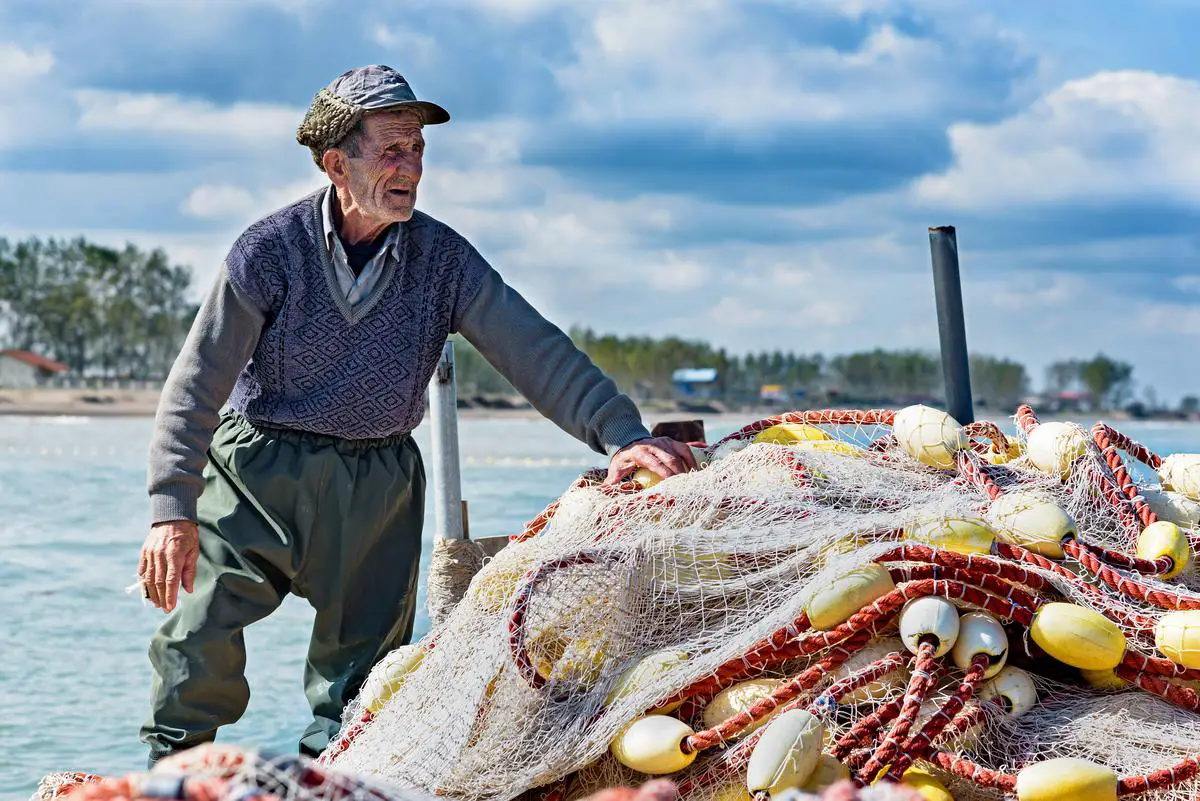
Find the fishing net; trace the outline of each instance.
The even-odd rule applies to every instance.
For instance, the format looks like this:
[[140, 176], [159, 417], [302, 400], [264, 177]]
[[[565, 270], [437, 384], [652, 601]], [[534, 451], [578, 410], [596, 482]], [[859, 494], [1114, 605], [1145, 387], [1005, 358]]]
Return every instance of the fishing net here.
[[[1200, 509], [1200, 457], [1177, 455], [1163, 459], [1108, 427], [1039, 422], [1029, 407], [1018, 409], [1011, 439], [990, 423], [960, 426], [941, 411], [917, 405], [899, 411], [800, 411], [757, 422], [712, 445], [693, 443], [700, 468], [662, 481], [643, 471], [619, 486], [602, 484], [602, 472], [587, 472], [480, 570], [455, 608], [421, 642], [396, 650], [375, 668], [344, 718], [343, 731], [314, 767], [387, 787], [388, 798], [448, 797], [465, 801], [571, 800], [638, 788], [696, 801], [732, 801], [754, 797], [921, 798], [1194, 798], [1200, 783], [1200, 586], [1190, 561]], [[282, 798], [330, 798], [300, 788]]]

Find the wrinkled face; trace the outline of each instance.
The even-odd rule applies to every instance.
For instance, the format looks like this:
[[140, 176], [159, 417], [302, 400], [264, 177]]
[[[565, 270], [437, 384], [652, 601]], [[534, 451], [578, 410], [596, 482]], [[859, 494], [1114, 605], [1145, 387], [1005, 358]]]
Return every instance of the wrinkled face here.
[[344, 172], [340, 170], [330, 176], [340, 188], [339, 177], [343, 180], [350, 195], [361, 214], [387, 224], [409, 220], [414, 210], [418, 184], [422, 176], [424, 144], [420, 115], [413, 111], [378, 112], [364, 118], [362, 135], [348, 148], [338, 148], [345, 158]]

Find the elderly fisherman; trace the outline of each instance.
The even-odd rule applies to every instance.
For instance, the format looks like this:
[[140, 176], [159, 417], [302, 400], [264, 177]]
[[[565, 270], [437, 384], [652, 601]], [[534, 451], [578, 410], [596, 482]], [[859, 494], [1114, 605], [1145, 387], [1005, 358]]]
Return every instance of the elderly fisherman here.
[[299, 741], [302, 754], [319, 755], [339, 728], [343, 710], [379, 659], [412, 637], [426, 482], [422, 459], [410, 434], [424, 416], [424, 393], [449, 334], [460, 331], [544, 416], [609, 460], [609, 481], [642, 466], [664, 477], [696, 466], [689, 448], [671, 439], [650, 437], [635, 406], [571, 341], [516, 293], [462, 235], [415, 208], [424, 152], [423, 127], [450, 120], [443, 107], [418, 99], [402, 76], [387, 66], [373, 65], [345, 72], [317, 94], [297, 133], [330, 184], [254, 223], [235, 241], [168, 377], [159, 406], [149, 456], [150, 532], [141, 551], [139, 573], [146, 598], [169, 614], [150, 642], [153, 675], [150, 716], [140, 731], [153, 763], [167, 754], [213, 740], [219, 727], [239, 720], [249, 702], [243, 629], [276, 610], [289, 592], [306, 598], [316, 611], [303, 679], [314, 719]]

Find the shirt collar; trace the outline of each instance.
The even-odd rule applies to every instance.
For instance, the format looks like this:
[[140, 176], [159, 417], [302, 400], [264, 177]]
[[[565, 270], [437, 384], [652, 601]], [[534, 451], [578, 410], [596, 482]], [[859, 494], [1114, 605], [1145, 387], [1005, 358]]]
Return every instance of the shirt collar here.
[[[332, 205], [336, 200], [336, 188], [331, 184], [324, 194], [321, 206], [324, 238], [326, 246], [331, 255], [341, 254], [341, 258], [345, 259], [343, 246], [337, 234], [337, 230], [333, 220]], [[403, 227], [403, 223], [392, 228], [382, 250], [390, 251], [392, 256], [398, 259], [400, 255], [399, 250], [401, 239], [400, 233]]]

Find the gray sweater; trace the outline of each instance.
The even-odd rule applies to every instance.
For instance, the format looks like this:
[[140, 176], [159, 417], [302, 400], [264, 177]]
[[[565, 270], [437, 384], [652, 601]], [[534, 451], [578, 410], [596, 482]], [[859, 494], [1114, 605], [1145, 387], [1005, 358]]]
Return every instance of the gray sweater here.
[[424, 393], [449, 333], [460, 332], [544, 415], [597, 452], [608, 456], [631, 442], [649, 436], [634, 405], [559, 328], [548, 322], [504, 280], [461, 235], [420, 211], [401, 227], [397, 257], [386, 259], [370, 295], [352, 306], [341, 289], [323, 232], [320, 190], [254, 223], [234, 242], [167, 378], [157, 412], [149, 462], [150, 521], [195, 520], [207, 450], [223, 407], [239, 412], [252, 422], [351, 439], [373, 439], [411, 431], [424, 416]]

